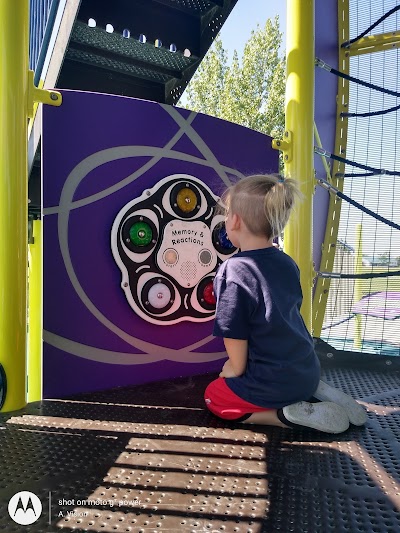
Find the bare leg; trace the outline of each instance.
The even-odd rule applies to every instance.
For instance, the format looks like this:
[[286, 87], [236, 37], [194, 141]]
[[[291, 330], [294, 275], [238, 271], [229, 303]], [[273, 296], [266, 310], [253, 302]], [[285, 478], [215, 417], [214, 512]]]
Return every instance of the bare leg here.
[[278, 426], [284, 428], [288, 428], [290, 427], [282, 423], [279, 419], [277, 415], [277, 410], [271, 410], [253, 413], [249, 418], [243, 421], [243, 423], [266, 425]]

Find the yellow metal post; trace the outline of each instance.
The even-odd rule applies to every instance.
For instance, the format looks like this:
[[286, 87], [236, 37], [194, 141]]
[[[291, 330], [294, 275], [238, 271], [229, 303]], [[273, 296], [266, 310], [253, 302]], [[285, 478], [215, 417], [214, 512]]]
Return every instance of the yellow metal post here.
[[3, 367], [7, 377], [7, 394], [3, 408], [4, 411], [15, 410], [26, 406], [26, 348], [27, 326], [27, 181], [27, 117], [28, 95], [28, 49], [29, 15], [28, 0], [0, 0], [0, 7], [0, 363]]
[[287, 137], [291, 137], [292, 149], [290, 155], [284, 151], [285, 175], [297, 180], [304, 197], [291, 217], [284, 234], [284, 251], [294, 258], [300, 268], [303, 296], [302, 315], [306, 325], [311, 332], [312, 326], [312, 289], [314, 273], [312, 258], [312, 205], [314, 189], [314, 175], [313, 160], [314, 146], [313, 142], [314, 108], [314, 0], [287, 0], [287, 78], [285, 111], [286, 121], [285, 128]]
[[38, 401], [42, 399], [42, 229], [40, 220], [33, 220], [33, 242], [29, 244], [29, 320], [28, 343], [29, 348], [28, 353], [28, 402]]
[[[338, 234], [341, 209], [341, 199], [334, 195], [330, 197], [326, 228], [321, 257], [320, 271], [331, 272], [333, 268]], [[348, 118], [341, 114], [348, 111], [349, 99], [349, 81], [343, 78], [338, 78], [338, 92], [336, 100], [337, 104], [336, 117], [335, 154], [346, 154], [347, 144]], [[349, 0], [338, 0], [338, 48], [339, 70], [349, 75], [349, 52], [340, 45], [349, 40]], [[313, 333], [315, 337], [320, 337], [330, 288], [330, 278], [318, 277], [314, 293], [313, 310]], [[343, 192], [344, 182], [343, 174], [345, 170], [345, 164], [334, 160], [331, 175], [333, 184], [339, 191]]]
[[[354, 268], [355, 274], [362, 274], [362, 224], [357, 224], [356, 229], [356, 241], [355, 245]], [[354, 348], [360, 350], [362, 346], [362, 315], [356, 314], [355, 318], [354, 333]], [[361, 279], [355, 279], [354, 284], [354, 304], [360, 301], [362, 297], [362, 287], [363, 283]]]

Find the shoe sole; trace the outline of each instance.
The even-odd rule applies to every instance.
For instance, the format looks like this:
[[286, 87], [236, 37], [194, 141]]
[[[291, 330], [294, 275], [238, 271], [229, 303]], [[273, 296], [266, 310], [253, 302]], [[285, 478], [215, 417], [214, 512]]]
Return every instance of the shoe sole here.
[[283, 413], [287, 420], [298, 425], [318, 430], [327, 433], [337, 434], [346, 431], [349, 427], [349, 419], [345, 410], [340, 405], [330, 402], [311, 403], [305, 402], [300, 402], [295, 404], [290, 405], [283, 408]]
[[319, 400], [332, 402], [337, 404], [344, 408], [348, 416], [351, 423], [357, 426], [361, 426], [365, 424], [367, 420], [367, 414], [363, 406], [361, 405], [350, 396], [320, 380], [317, 390], [313, 396]]

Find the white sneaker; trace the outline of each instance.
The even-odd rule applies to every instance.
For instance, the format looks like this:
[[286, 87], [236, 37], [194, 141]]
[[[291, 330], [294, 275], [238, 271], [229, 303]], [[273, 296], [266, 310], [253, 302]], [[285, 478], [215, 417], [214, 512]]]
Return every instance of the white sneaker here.
[[365, 424], [367, 420], [367, 414], [363, 406], [361, 405], [350, 396], [339, 390], [320, 380], [317, 391], [312, 395], [319, 400], [333, 402], [339, 405], [345, 409], [351, 423], [357, 426], [361, 426]]
[[331, 402], [309, 403], [303, 401], [287, 406], [282, 409], [284, 417], [290, 422], [294, 424], [319, 430], [328, 433], [340, 433], [346, 431], [349, 427], [349, 419], [345, 410], [338, 404]]

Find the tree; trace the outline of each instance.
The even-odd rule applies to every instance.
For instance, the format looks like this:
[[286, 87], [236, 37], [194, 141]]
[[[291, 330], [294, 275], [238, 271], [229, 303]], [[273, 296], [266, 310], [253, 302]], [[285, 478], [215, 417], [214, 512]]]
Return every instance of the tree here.
[[246, 43], [241, 60], [235, 49], [231, 64], [229, 64], [227, 52], [224, 48], [221, 38], [217, 37], [188, 86], [186, 94], [187, 100], [186, 108], [233, 122], [276, 137], [282, 137], [284, 129], [285, 65], [285, 59], [278, 54], [282, 41], [282, 34], [279, 28], [279, 18], [275, 16], [274, 20], [268, 19], [264, 27], [257, 26]]
[[388, 251], [378, 256], [378, 258], [377, 259], [380, 264], [385, 264], [385, 265], [390, 263], [391, 258], [390, 253], [390, 251]]

